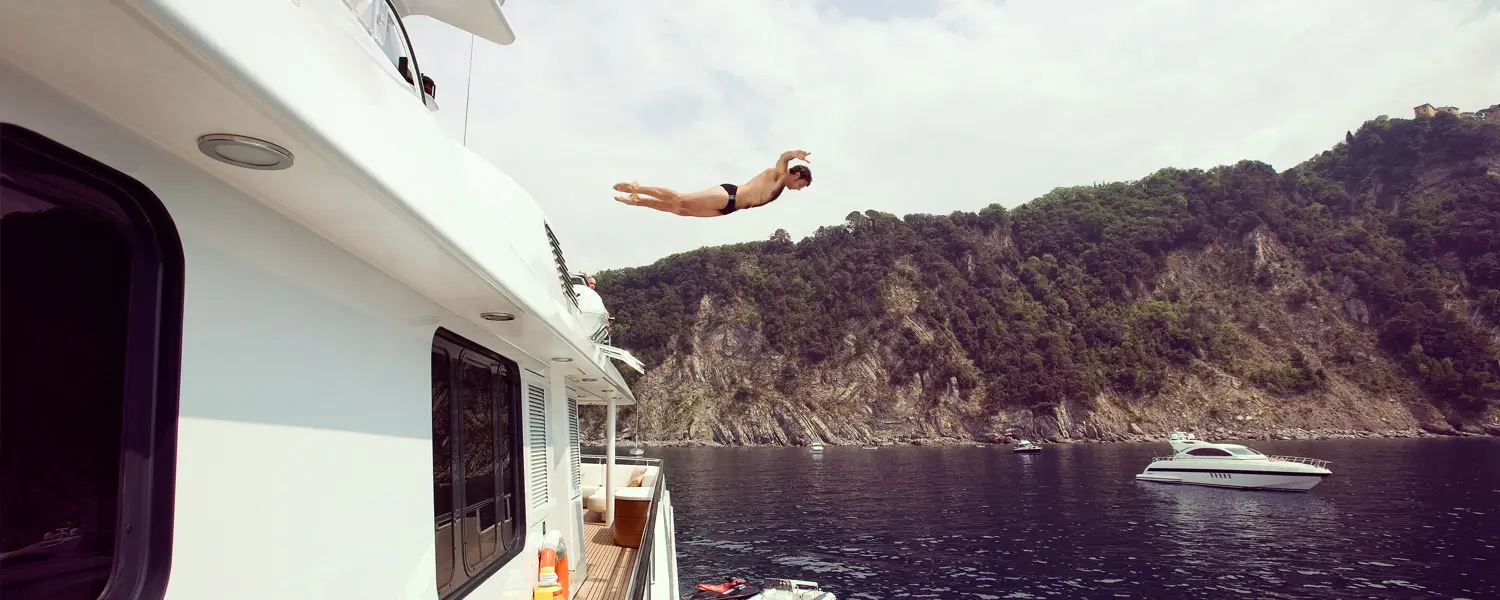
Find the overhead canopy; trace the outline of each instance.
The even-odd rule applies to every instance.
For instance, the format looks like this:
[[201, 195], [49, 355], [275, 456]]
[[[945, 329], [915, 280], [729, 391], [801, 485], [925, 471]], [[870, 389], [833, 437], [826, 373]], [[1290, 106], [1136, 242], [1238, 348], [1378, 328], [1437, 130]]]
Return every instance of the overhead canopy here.
[[406, 8], [410, 15], [425, 15], [498, 44], [507, 45], [514, 42], [515, 36], [502, 11], [503, 0], [397, 0], [399, 4]]

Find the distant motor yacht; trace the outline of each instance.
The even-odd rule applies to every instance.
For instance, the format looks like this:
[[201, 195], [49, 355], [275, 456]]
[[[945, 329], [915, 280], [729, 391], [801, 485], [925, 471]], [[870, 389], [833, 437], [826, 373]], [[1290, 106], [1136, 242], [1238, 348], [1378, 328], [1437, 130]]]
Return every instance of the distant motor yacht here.
[[820, 441], [814, 440], [810, 447], [810, 451], [814, 453], [819, 453], [823, 452], [824, 448], [823, 444]]
[[1166, 483], [1199, 485], [1214, 487], [1292, 491], [1308, 491], [1333, 473], [1327, 468], [1329, 461], [1301, 457], [1269, 456], [1243, 445], [1211, 443], [1196, 439], [1193, 434], [1174, 431], [1168, 437], [1175, 454], [1167, 457], [1155, 457], [1142, 473], [1135, 475], [1138, 480]]
[[1043, 450], [1040, 445], [1034, 443], [1029, 440], [1020, 440], [1013, 449], [1013, 453], [1039, 453]]

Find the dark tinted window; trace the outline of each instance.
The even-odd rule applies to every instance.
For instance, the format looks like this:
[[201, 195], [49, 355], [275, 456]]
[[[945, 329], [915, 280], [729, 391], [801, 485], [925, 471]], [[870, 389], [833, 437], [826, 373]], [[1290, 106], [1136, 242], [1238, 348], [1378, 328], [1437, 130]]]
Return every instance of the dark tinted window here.
[[452, 410], [449, 364], [451, 359], [445, 349], [435, 346], [432, 350], [432, 399], [434, 498], [437, 533], [437, 582], [440, 589], [451, 585], [454, 575], [455, 556], [452, 537], [456, 535], [453, 525], [453, 440], [450, 415]]
[[0, 561], [0, 599], [96, 600], [115, 575], [114, 598], [160, 597], [164, 590], [169, 558], [182, 288], [181, 246], [162, 205], [147, 189], [122, 174], [24, 129], [0, 124], [0, 332]]
[[1196, 456], [1230, 456], [1230, 453], [1216, 448], [1206, 448], [1196, 448], [1188, 451], [1188, 454]]
[[433, 341], [433, 421], [435, 513], [436, 521], [438, 591], [441, 597], [458, 596], [481, 581], [521, 549], [523, 528], [515, 523], [521, 516], [520, 473], [514, 469], [520, 448], [517, 440], [519, 377], [514, 363], [442, 329], [438, 331]]
[[497, 406], [495, 369], [484, 360], [471, 352], [466, 352], [462, 365], [463, 404], [461, 419], [463, 445], [465, 518], [474, 520], [474, 527], [465, 527], [463, 534], [465, 564], [472, 574], [495, 556], [498, 539], [498, 495], [497, 482], [498, 460], [495, 421]]

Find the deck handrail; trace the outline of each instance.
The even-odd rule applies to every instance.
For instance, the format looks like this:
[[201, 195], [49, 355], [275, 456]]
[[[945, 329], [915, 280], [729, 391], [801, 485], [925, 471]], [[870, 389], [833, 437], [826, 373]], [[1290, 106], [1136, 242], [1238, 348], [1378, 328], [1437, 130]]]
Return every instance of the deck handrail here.
[[1326, 468], [1332, 461], [1302, 457], [1271, 455], [1267, 457], [1274, 461], [1280, 461], [1304, 464], [1320, 468]]
[[[616, 455], [615, 460], [616, 464], [621, 465], [646, 466], [656, 466], [660, 467], [663, 459], [657, 458], [651, 458], [622, 456]], [[604, 464], [606, 461], [606, 457], [602, 455], [593, 455], [585, 454], [580, 456], [580, 462], [584, 464]]]
[[[1320, 468], [1326, 468], [1332, 461], [1311, 458], [1274, 455], [1265, 455], [1265, 458], [1271, 461], [1288, 462], [1303, 464]], [[1176, 456], [1153, 456], [1152, 462], [1160, 461], [1189, 460], [1220, 458], [1226, 457], [1205, 457], [1179, 458]]]
[[612, 344], [612, 333], [610, 325], [607, 323], [601, 326], [590, 336], [590, 340], [608, 345]]
[[638, 549], [636, 564], [627, 587], [627, 600], [645, 600], [649, 598], [655, 573], [654, 564], [655, 553], [654, 549], [657, 518], [661, 508], [660, 500], [665, 486], [664, 473], [658, 471], [651, 501], [648, 508], [649, 513], [644, 529], [641, 543]]
[[[642, 534], [641, 542], [635, 554], [635, 561], [626, 590], [625, 600], [645, 600], [650, 598], [650, 588], [654, 575], [654, 556], [655, 530], [665, 484], [664, 472], [661, 468], [662, 458], [618, 457], [614, 458], [616, 464], [640, 466], [654, 466], [658, 468], [648, 509], [648, 516]], [[580, 457], [581, 462], [587, 462], [591, 464], [607, 464], [607, 457], [596, 455], [585, 455]]]

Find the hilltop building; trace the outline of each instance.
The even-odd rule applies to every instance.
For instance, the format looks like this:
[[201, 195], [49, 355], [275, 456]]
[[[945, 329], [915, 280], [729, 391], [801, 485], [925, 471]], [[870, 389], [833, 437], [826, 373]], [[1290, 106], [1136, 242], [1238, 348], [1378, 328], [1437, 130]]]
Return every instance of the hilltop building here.
[[1461, 112], [1459, 108], [1450, 106], [1436, 107], [1428, 102], [1413, 108], [1415, 118], [1434, 117], [1441, 113], [1447, 113], [1462, 118], [1470, 118], [1494, 122], [1500, 122], [1500, 103], [1487, 108], [1471, 112]]

